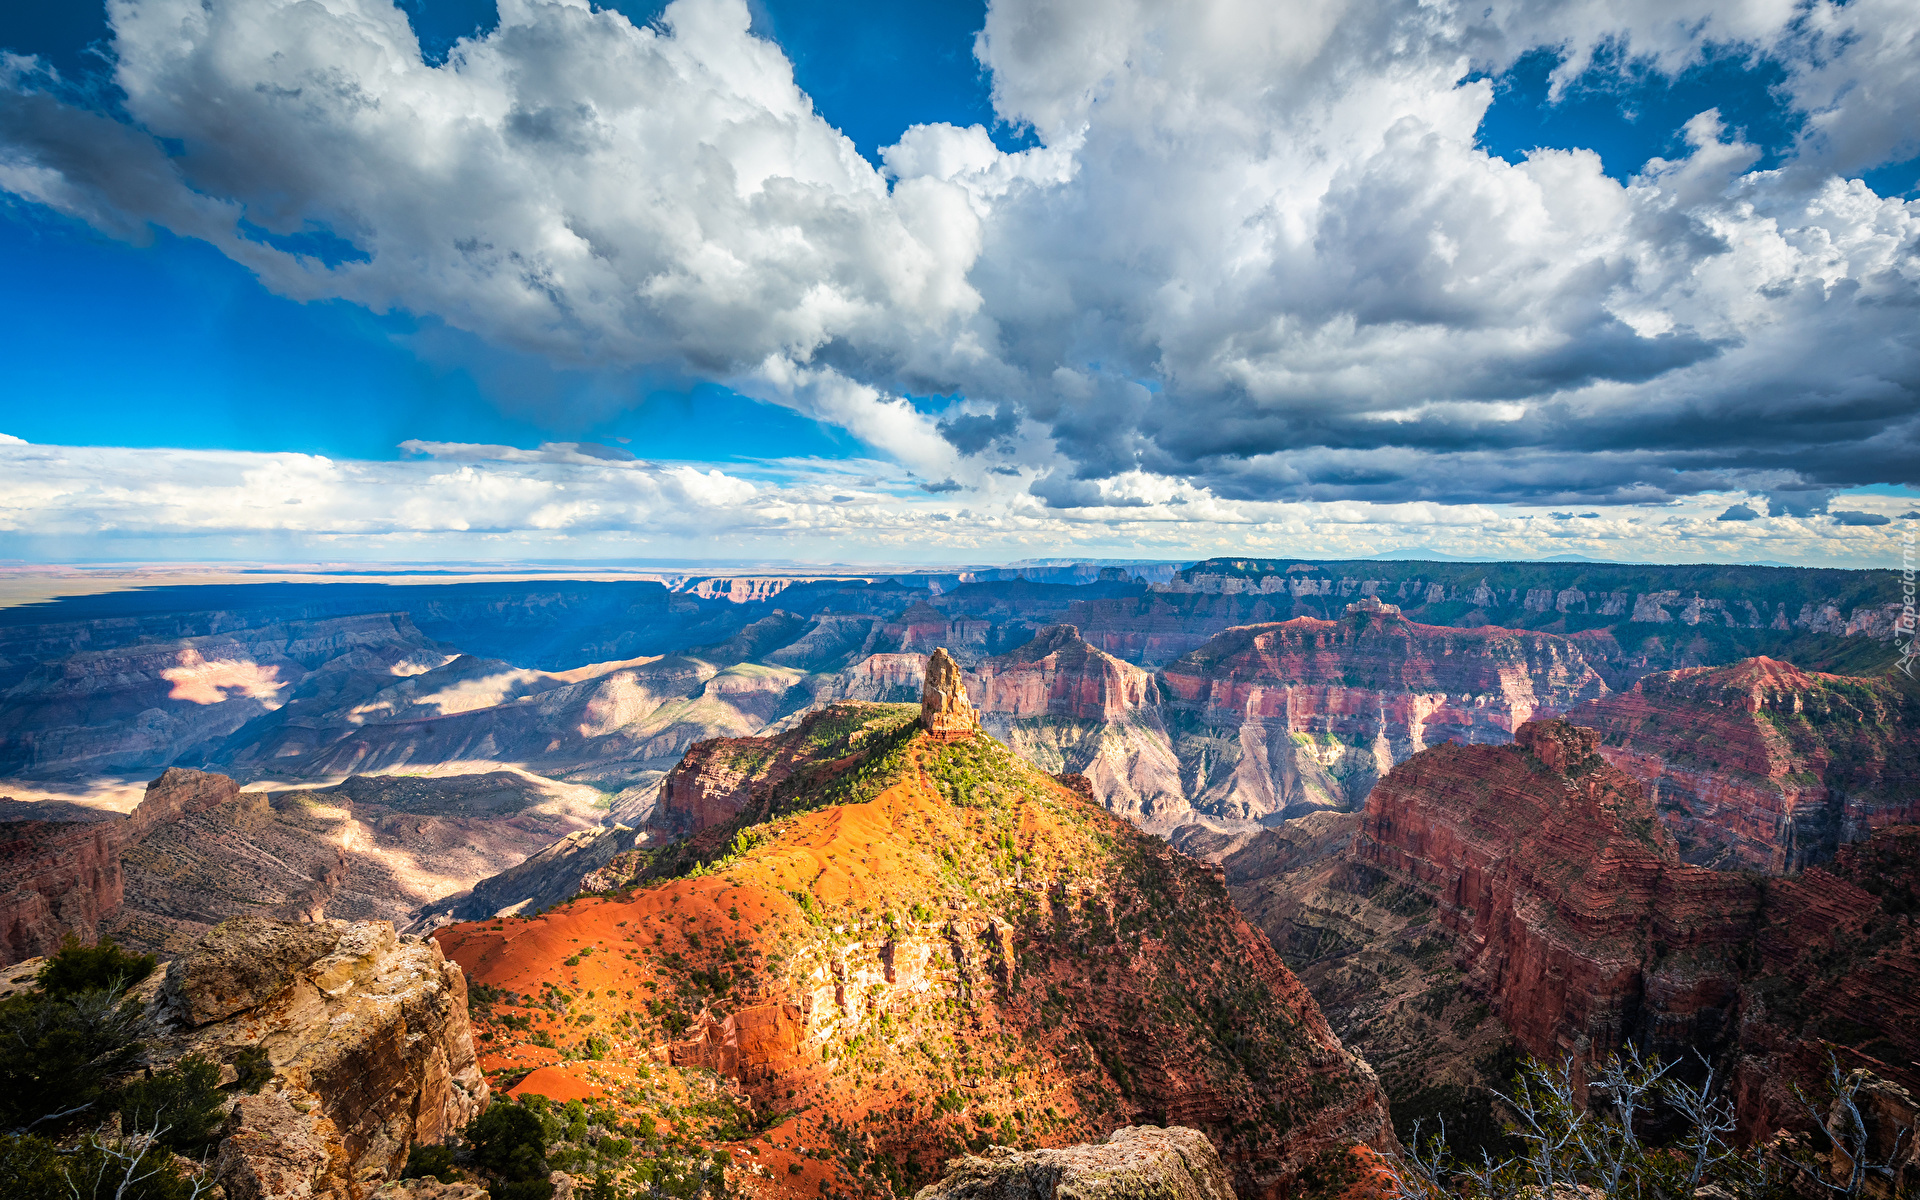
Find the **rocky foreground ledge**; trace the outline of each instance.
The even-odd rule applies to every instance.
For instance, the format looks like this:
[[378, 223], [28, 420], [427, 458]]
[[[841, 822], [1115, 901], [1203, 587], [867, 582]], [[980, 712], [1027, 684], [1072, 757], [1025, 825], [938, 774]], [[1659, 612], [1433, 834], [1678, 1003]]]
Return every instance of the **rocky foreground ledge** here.
[[[488, 1088], [474, 1056], [464, 976], [432, 940], [399, 937], [390, 922], [292, 922], [242, 917], [223, 923], [137, 989], [144, 1004], [149, 1065], [159, 1070], [193, 1054], [221, 1064], [223, 1083], [235, 1084], [235, 1098], [218, 1146], [214, 1173], [228, 1200], [361, 1200], [385, 1181], [399, 1178], [411, 1144], [447, 1142], [487, 1105]], [[33, 959], [0, 974], [0, 995], [31, 983], [41, 962]]]
[[996, 1145], [981, 1155], [951, 1159], [940, 1182], [919, 1190], [914, 1200], [1225, 1200], [1236, 1200], [1230, 1179], [1208, 1137], [1195, 1130], [1181, 1127], [1129, 1126], [1114, 1130], [1103, 1143], [1023, 1152]]

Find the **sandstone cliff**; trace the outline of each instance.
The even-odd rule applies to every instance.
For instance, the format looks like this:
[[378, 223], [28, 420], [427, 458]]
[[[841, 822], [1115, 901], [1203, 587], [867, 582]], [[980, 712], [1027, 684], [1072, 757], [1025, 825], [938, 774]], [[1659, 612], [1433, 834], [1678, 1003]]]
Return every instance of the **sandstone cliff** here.
[[[450, 1142], [487, 1104], [490, 1092], [474, 1053], [465, 976], [431, 940], [398, 936], [388, 922], [292, 922], [246, 917], [221, 924], [134, 988], [129, 996], [142, 1007], [142, 1070], [163, 1070], [192, 1055], [218, 1064], [228, 1113], [205, 1165], [232, 1200], [367, 1200], [384, 1181], [397, 1179], [412, 1145]], [[36, 958], [0, 977], [0, 997], [31, 989], [43, 962]]]
[[[1308, 996], [1231, 905], [1213, 873], [1073, 793], [982, 734], [945, 743], [919, 731], [917, 708], [841, 705], [817, 712], [750, 758], [731, 744], [728, 767], [747, 778], [738, 815], [659, 855], [641, 887], [604, 897], [578, 899], [528, 920], [508, 918], [437, 931], [450, 956], [501, 995], [482, 1018], [489, 1067], [533, 1069], [522, 1089], [619, 1098], [633, 1061], [667, 1062], [676, 1072], [719, 1071], [756, 1110], [798, 1110], [776, 1141], [841, 1164], [838, 1184], [900, 1193], [932, 1177], [954, 1152], [999, 1141], [1062, 1146], [1145, 1121], [1195, 1126], [1213, 1139], [1243, 1195], [1276, 1195], [1309, 1168], [1357, 1143], [1392, 1144], [1372, 1074], [1340, 1046]], [[810, 1168], [765, 1186], [805, 1194], [822, 1181]], [[586, 1029], [603, 1038], [604, 1063], [584, 1061]]]
[[1655, 802], [1687, 862], [1787, 874], [1832, 857], [1840, 845], [1860, 840], [1877, 827], [1920, 821], [1920, 691], [1896, 672], [1880, 678], [1853, 678], [1807, 671], [1763, 657], [1720, 668], [1696, 668], [1647, 676], [1629, 691], [1579, 706], [1566, 719], [1600, 733], [1600, 754], [1638, 780]]
[[264, 1051], [272, 1076], [257, 1092], [239, 1094], [217, 1151], [217, 1177], [233, 1200], [304, 1197], [361, 1200], [383, 1181], [397, 1178], [412, 1143], [445, 1143], [485, 1106], [489, 1091], [473, 1053], [464, 975], [431, 941], [400, 939], [387, 922], [294, 924], [249, 919], [224, 923], [168, 966], [150, 1009], [156, 1067], [192, 1053], [231, 1065], [246, 1052]]
[[[1317, 989], [1342, 1026], [1371, 1027], [1387, 1079], [1403, 1073], [1414, 1084], [1395, 1098], [1413, 1102], [1420, 1087], [1487, 1081], [1468, 1056], [1494, 1055], [1506, 1035], [1537, 1058], [1593, 1063], [1629, 1041], [1667, 1057], [1732, 1056], [1743, 1124], [1762, 1132], [1794, 1119], [1790, 1087], [1816, 1085], [1829, 1043], [1849, 1061], [1910, 1087], [1919, 1084], [1920, 944], [1912, 914], [1919, 909], [1920, 827], [1896, 825], [1843, 849], [1834, 866], [1781, 880], [1687, 866], [1638, 783], [1602, 758], [1592, 730], [1537, 720], [1521, 727], [1513, 746], [1435, 746], [1396, 768], [1374, 789], [1344, 851], [1333, 828], [1320, 846], [1262, 850], [1264, 864], [1252, 858], [1253, 844], [1226, 860], [1230, 885]], [[1385, 991], [1370, 999], [1354, 975], [1372, 956], [1377, 969], [1399, 955], [1414, 969], [1381, 973]], [[1453, 1029], [1438, 1045], [1418, 1014], [1426, 1001]], [[1461, 1002], [1483, 1004], [1499, 1026], [1481, 1035]], [[1410, 1071], [1389, 1050], [1417, 1047], [1426, 1060]]]
[[[66, 806], [77, 819], [56, 821], [28, 820], [0, 823], [0, 966], [53, 952], [69, 933], [91, 942], [121, 919], [126, 890], [122, 859], [127, 850], [161, 827], [234, 800], [238, 793], [231, 780], [188, 770], [170, 769], [151, 784], [144, 798], [127, 817]], [[22, 805], [28, 813], [44, 806]]]
[[125, 887], [120, 865], [120, 820], [109, 818], [71, 821], [8, 821], [0, 824], [0, 966], [51, 953], [69, 932], [89, 941], [97, 938], [102, 921], [119, 909]]
[[921, 707], [920, 725], [928, 736], [937, 741], [963, 741], [972, 737], [979, 729], [978, 717], [971, 703], [958, 666], [943, 648], [936, 648], [928, 658]]
[[1191, 817], [1178, 760], [1159, 715], [1159, 688], [1151, 673], [1088, 645], [1071, 624], [1043, 628], [1033, 640], [1009, 652], [982, 660], [971, 676], [984, 727], [1046, 771], [1085, 775], [1099, 801], [1144, 829], [1163, 833]]

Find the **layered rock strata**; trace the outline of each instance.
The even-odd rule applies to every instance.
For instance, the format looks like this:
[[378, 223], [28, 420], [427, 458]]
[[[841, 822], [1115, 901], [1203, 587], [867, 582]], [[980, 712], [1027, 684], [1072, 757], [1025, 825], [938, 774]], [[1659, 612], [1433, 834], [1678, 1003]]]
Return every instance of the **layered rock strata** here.
[[236, 800], [238, 788], [224, 777], [175, 768], [165, 772], [150, 785], [142, 800], [128, 816], [87, 812], [83, 819], [60, 821], [14, 821], [0, 824], [0, 965], [53, 952], [69, 933], [90, 942], [120, 923], [127, 893], [123, 856], [159, 828]]
[[1600, 733], [1599, 753], [1641, 782], [1689, 863], [1788, 874], [1833, 857], [1839, 846], [1865, 838], [1875, 828], [1920, 821], [1920, 690], [1896, 672], [1880, 678], [1855, 678], [1810, 672], [1762, 656], [1722, 668], [1698, 668], [1646, 676], [1629, 691], [1575, 707], [1566, 719]]
[[153, 781], [132, 814], [79, 822], [8, 822], [0, 833], [0, 961], [9, 962], [54, 950], [67, 932], [89, 939], [105, 933], [134, 948], [168, 954], [180, 952], [225, 918], [254, 915], [307, 919], [328, 915], [409, 923], [419, 907], [457, 895], [563, 837], [597, 822], [596, 794], [504, 772], [428, 779], [356, 776], [331, 789], [273, 794], [241, 790], [230, 777], [174, 767]]
[[490, 1066], [536, 1068], [529, 1091], [593, 1077], [570, 1066], [590, 1028], [610, 1065], [646, 1059], [680, 1072], [717, 1071], [754, 1107], [800, 1111], [777, 1141], [841, 1163], [840, 1186], [895, 1192], [928, 1180], [957, 1148], [1021, 1139], [1064, 1146], [1145, 1121], [1193, 1126], [1214, 1141], [1241, 1195], [1278, 1196], [1311, 1167], [1360, 1143], [1392, 1145], [1378, 1089], [1366, 1067], [1343, 1050], [1304, 991], [1233, 908], [1212, 872], [1073, 793], [983, 735], [940, 741], [919, 727], [920, 708], [838, 705], [815, 713], [790, 733], [767, 739], [738, 815], [661, 854], [638, 889], [570, 902], [528, 921], [509, 918], [437, 931], [449, 954], [504, 997], [485, 1016]]
[[1009, 652], [983, 660], [973, 671], [971, 685], [984, 728], [1047, 771], [1084, 776], [1102, 803], [1144, 829], [1162, 833], [1191, 818], [1178, 760], [1159, 714], [1159, 688], [1151, 673], [1088, 645], [1071, 624], [1046, 627], [1029, 642]]
[[[1553, 721], [1523, 724], [1512, 747], [1441, 746], [1411, 760], [1384, 779], [1367, 802], [1353, 858], [1424, 890], [1436, 900], [1435, 920], [1455, 936], [1472, 981], [1528, 1050], [1546, 1059], [1597, 1060], [1619, 1047], [1630, 1034], [1656, 1033], [1655, 1048], [1670, 1056], [1717, 1035], [1732, 980], [1723, 978], [1725, 953], [1752, 935], [1759, 893], [1751, 880], [1684, 866], [1638, 784], [1599, 757], [1593, 732]], [[1693, 997], [1689, 1010], [1660, 1013], [1643, 1003], [1650, 993]], [[1636, 1027], [1641, 1018], [1654, 1018], [1655, 1029]]]
[[36, 667], [0, 696], [0, 774], [57, 777], [162, 768], [193, 754], [203, 754], [251, 721], [279, 709], [300, 692], [323, 693], [359, 676], [394, 678], [426, 672], [454, 658], [452, 650], [424, 636], [405, 615], [385, 613], [281, 624], [208, 636], [84, 651]]
[[1336, 918], [1344, 889], [1411, 920], [1391, 936], [1407, 938], [1415, 926], [1447, 934], [1438, 950], [1525, 1051], [1546, 1060], [1594, 1063], [1630, 1041], [1670, 1059], [1733, 1054], [1743, 1123], [1762, 1131], [1796, 1120], [1791, 1086], [1813, 1087], [1824, 1070], [1825, 1045], [1905, 1087], [1920, 1084], [1920, 938], [1911, 915], [1920, 909], [1920, 827], [1896, 825], [1842, 850], [1833, 865], [1779, 880], [1687, 866], [1638, 783], [1601, 757], [1593, 731], [1557, 722], [1529, 722], [1511, 747], [1442, 746], [1403, 763], [1373, 790], [1348, 850], [1331, 855], [1317, 885], [1297, 874], [1250, 880], [1227, 862], [1237, 890], [1268, 895], [1248, 901], [1297, 960], [1322, 957], [1315, 930], [1347, 935], [1351, 946], [1372, 944], [1364, 924]]
[[90, 941], [97, 938], [102, 921], [117, 911], [123, 898], [124, 882], [120, 864], [121, 836], [118, 819], [58, 821], [8, 821], [0, 824], [0, 966], [53, 952], [67, 933]]
[[1306, 618], [1230, 629], [1160, 671], [1162, 711], [1193, 809], [1212, 817], [1244, 821], [1357, 806], [1382, 774], [1426, 747], [1442, 742], [1505, 743], [1525, 720], [1607, 694], [1606, 685], [1566, 638], [1502, 629], [1461, 630], [1414, 624], [1395, 612], [1358, 606], [1335, 622]]
[[1457, 1152], [1474, 1159], [1482, 1147], [1499, 1153], [1500, 1133], [1488, 1090], [1508, 1088], [1521, 1051], [1503, 1021], [1467, 982], [1451, 934], [1434, 921], [1436, 903], [1424, 888], [1394, 879], [1353, 859], [1351, 851], [1363, 814], [1319, 812], [1249, 834], [1221, 835], [1195, 826], [1175, 833], [1177, 846], [1222, 862], [1226, 884], [1238, 907], [1264, 932], [1314, 997], [1342, 1041], [1378, 1071], [1399, 1136], [1410, 1138], [1416, 1122], [1444, 1119]]

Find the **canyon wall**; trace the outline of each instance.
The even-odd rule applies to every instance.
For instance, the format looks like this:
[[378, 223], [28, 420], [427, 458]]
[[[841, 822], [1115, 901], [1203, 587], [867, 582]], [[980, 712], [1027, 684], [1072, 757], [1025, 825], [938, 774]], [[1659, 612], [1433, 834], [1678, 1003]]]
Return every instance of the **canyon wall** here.
[[[1014, 650], [976, 660], [965, 672], [969, 694], [986, 728], [1051, 773], [1085, 775], [1102, 803], [1148, 830], [1162, 834], [1194, 821], [1234, 830], [1313, 810], [1356, 808], [1381, 772], [1437, 741], [1501, 742], [1533, 714], [1558, 712], [1608, 690], [1571, 641], [1556, 635], [1488, 628], [1467, 630], [1419, 625], [1368, 601], [1333, 622], [1310, 618], [1229, 628], [1155, 674], [1091, 645], [1073, 625], [1049, 625]], [[817, 699], [901, 700], [920, 679], [921, 659], [883, 653], [840, 672], [814, 691]]]
[[1720, 668], [1697, 668], [1646, 676], [1630, 690], [1570, 709], [1566, 719], [1599, 732], [1599, 753], [1636, 779], [1654, 800], [1688, 863], [1788, 874], [1833, 857], [1840, 845], [1864, 839], [1875, 828], [1920, 821], [1920, 690], [1897, 671], [1878, 678], [1856, 678], [1810, 672], [1763, 657]]
[[969, 684], [986, 730], [1050, 773], [1083, 775], [1099, 802], [1147, 831], [1164, 832], [1192, 818], [1179, 763], [1159, 713], [1160, 689], [1152, 673], [1089, 646], [1071, 624], [1044, 627], [1033, 640], [1009, 652], [982, 660], [971, 672]]
[[1906, 1087], [1920, 1085], [1914, 1058], [1920, 1046], [1920, 934], [1914, 924], [1920, 826], [1892, 826], [1843, 851], [1833, 870], [1814, 868], [1786, 881], [1686, 865], [1639, 783], [1601, 757], [1595, 732], [1560, 722], [1530, 722], [1508, 747], [1433, 747], [1393, 770], [1370, 797], [1347, 857], [1426, 897], [1471, 990], [1484, 998], [1528, 1054], [1591, 1064], [1630, 1040], [1667, 1058], [1732, 1053], [1736, 1058], [1744, 1124], [1762, 1131], [1793, 1119], [1790, 1086], [1815, 1082], [1804, 1070], [1828, 1045]]
[[1334, 622], [1307, 618], [1231, 629], [1161, 670], [1162, 712], [1193, 808], [1204, 815], [1245, 822], [1321, 809], [1356, 808], [1382, 773], [1437, 742], [1499, 743], [1535, 713], [1553, 713], [1606, 693], [1606, 685], [1567, 640], [1554, 635], [1497, 629], [1467, 630], [1418, 625], [1385, 606], [1366, 601]]
[[319, 693], [341, 685], [343, 677], [374, 675], [388, 679], [426, 672], [452, 659], [452, 650], [427, 638], [402, 614], [373, 614], [254, 628], [196, 638], [85, 651], [34, 668], [0, 696], [0, 774], [57, 778], [105, 772], [131, 772], [162, 768], [216, 743], [302, 692]]
[[103, 921], [119, 910], [125, 886], [120, 864], [120, 817], [73, 821], [14, 820], [0, 823], [0, 966], [52, 953], [69, 932], [89, 942], [97, 938]]

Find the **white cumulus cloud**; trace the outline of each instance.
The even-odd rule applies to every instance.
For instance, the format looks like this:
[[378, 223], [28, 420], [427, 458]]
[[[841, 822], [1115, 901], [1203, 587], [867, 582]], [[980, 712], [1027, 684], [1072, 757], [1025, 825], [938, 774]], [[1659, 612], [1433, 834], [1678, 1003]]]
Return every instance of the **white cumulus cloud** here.
[[[74, 103], [37, 64], [11, 57], [0, 71], [0, 188], [132, 239], [154, 224], [217, 245], [281, 294], [428, 314], [493, 343], [596, 369], [669, 365], [842, 426], [929, 485], [987, 506], [1017, 493], [1036, 520], [1131, 510], [1193, 520], [1203, 506], [1286, 502], [1652, 504], [1725, 491], [1774, 495], [1817, 515], [1831, 489], [1911, 477], [1920, 431], [1920, 204], [1874, 194], [1856, 174], [1918, 150], [1920, 9], [1904, 0], [1590, 0], [1461, 4], [1394, 0], [993, 0], [976, 48], [1002, 119], [1035, 130], [1038, 146], [1009, 155], [978, 128], [916, 125], [871, 165], [812, 107], [779, 47], [752, 34], [744, 0], [676, 0], [651, 29], [578, 0], [501, 0], [499, 27], [429, 66], [393, 0], [110, 0], [118, 112]], [[1536, 47], [1559, 51], [1563, 86], [1609, 44], [1640, 66], [1676, 73], [1711, 51], [1777, 62], [1803, 131], [1775, 170], [1713, 111], [1688, 123], [1685, 152], [1618, 182], [1589, 150], [1543, 150], [1509, 163], [1475, 144], [1499, 72]], [[532, 468], [613, 461], [571, 442], [431, 476], [478, 530], [534, 512], [551, 528], [620, 520], [615, 498], [582, 499]], [[679, 496], [667, 472], [633, 464], [593, 469], [657, 497]], [[348, 467], [281, 463], [323, 494]], [[936, 416], [902, 396], [963, 396]]]

